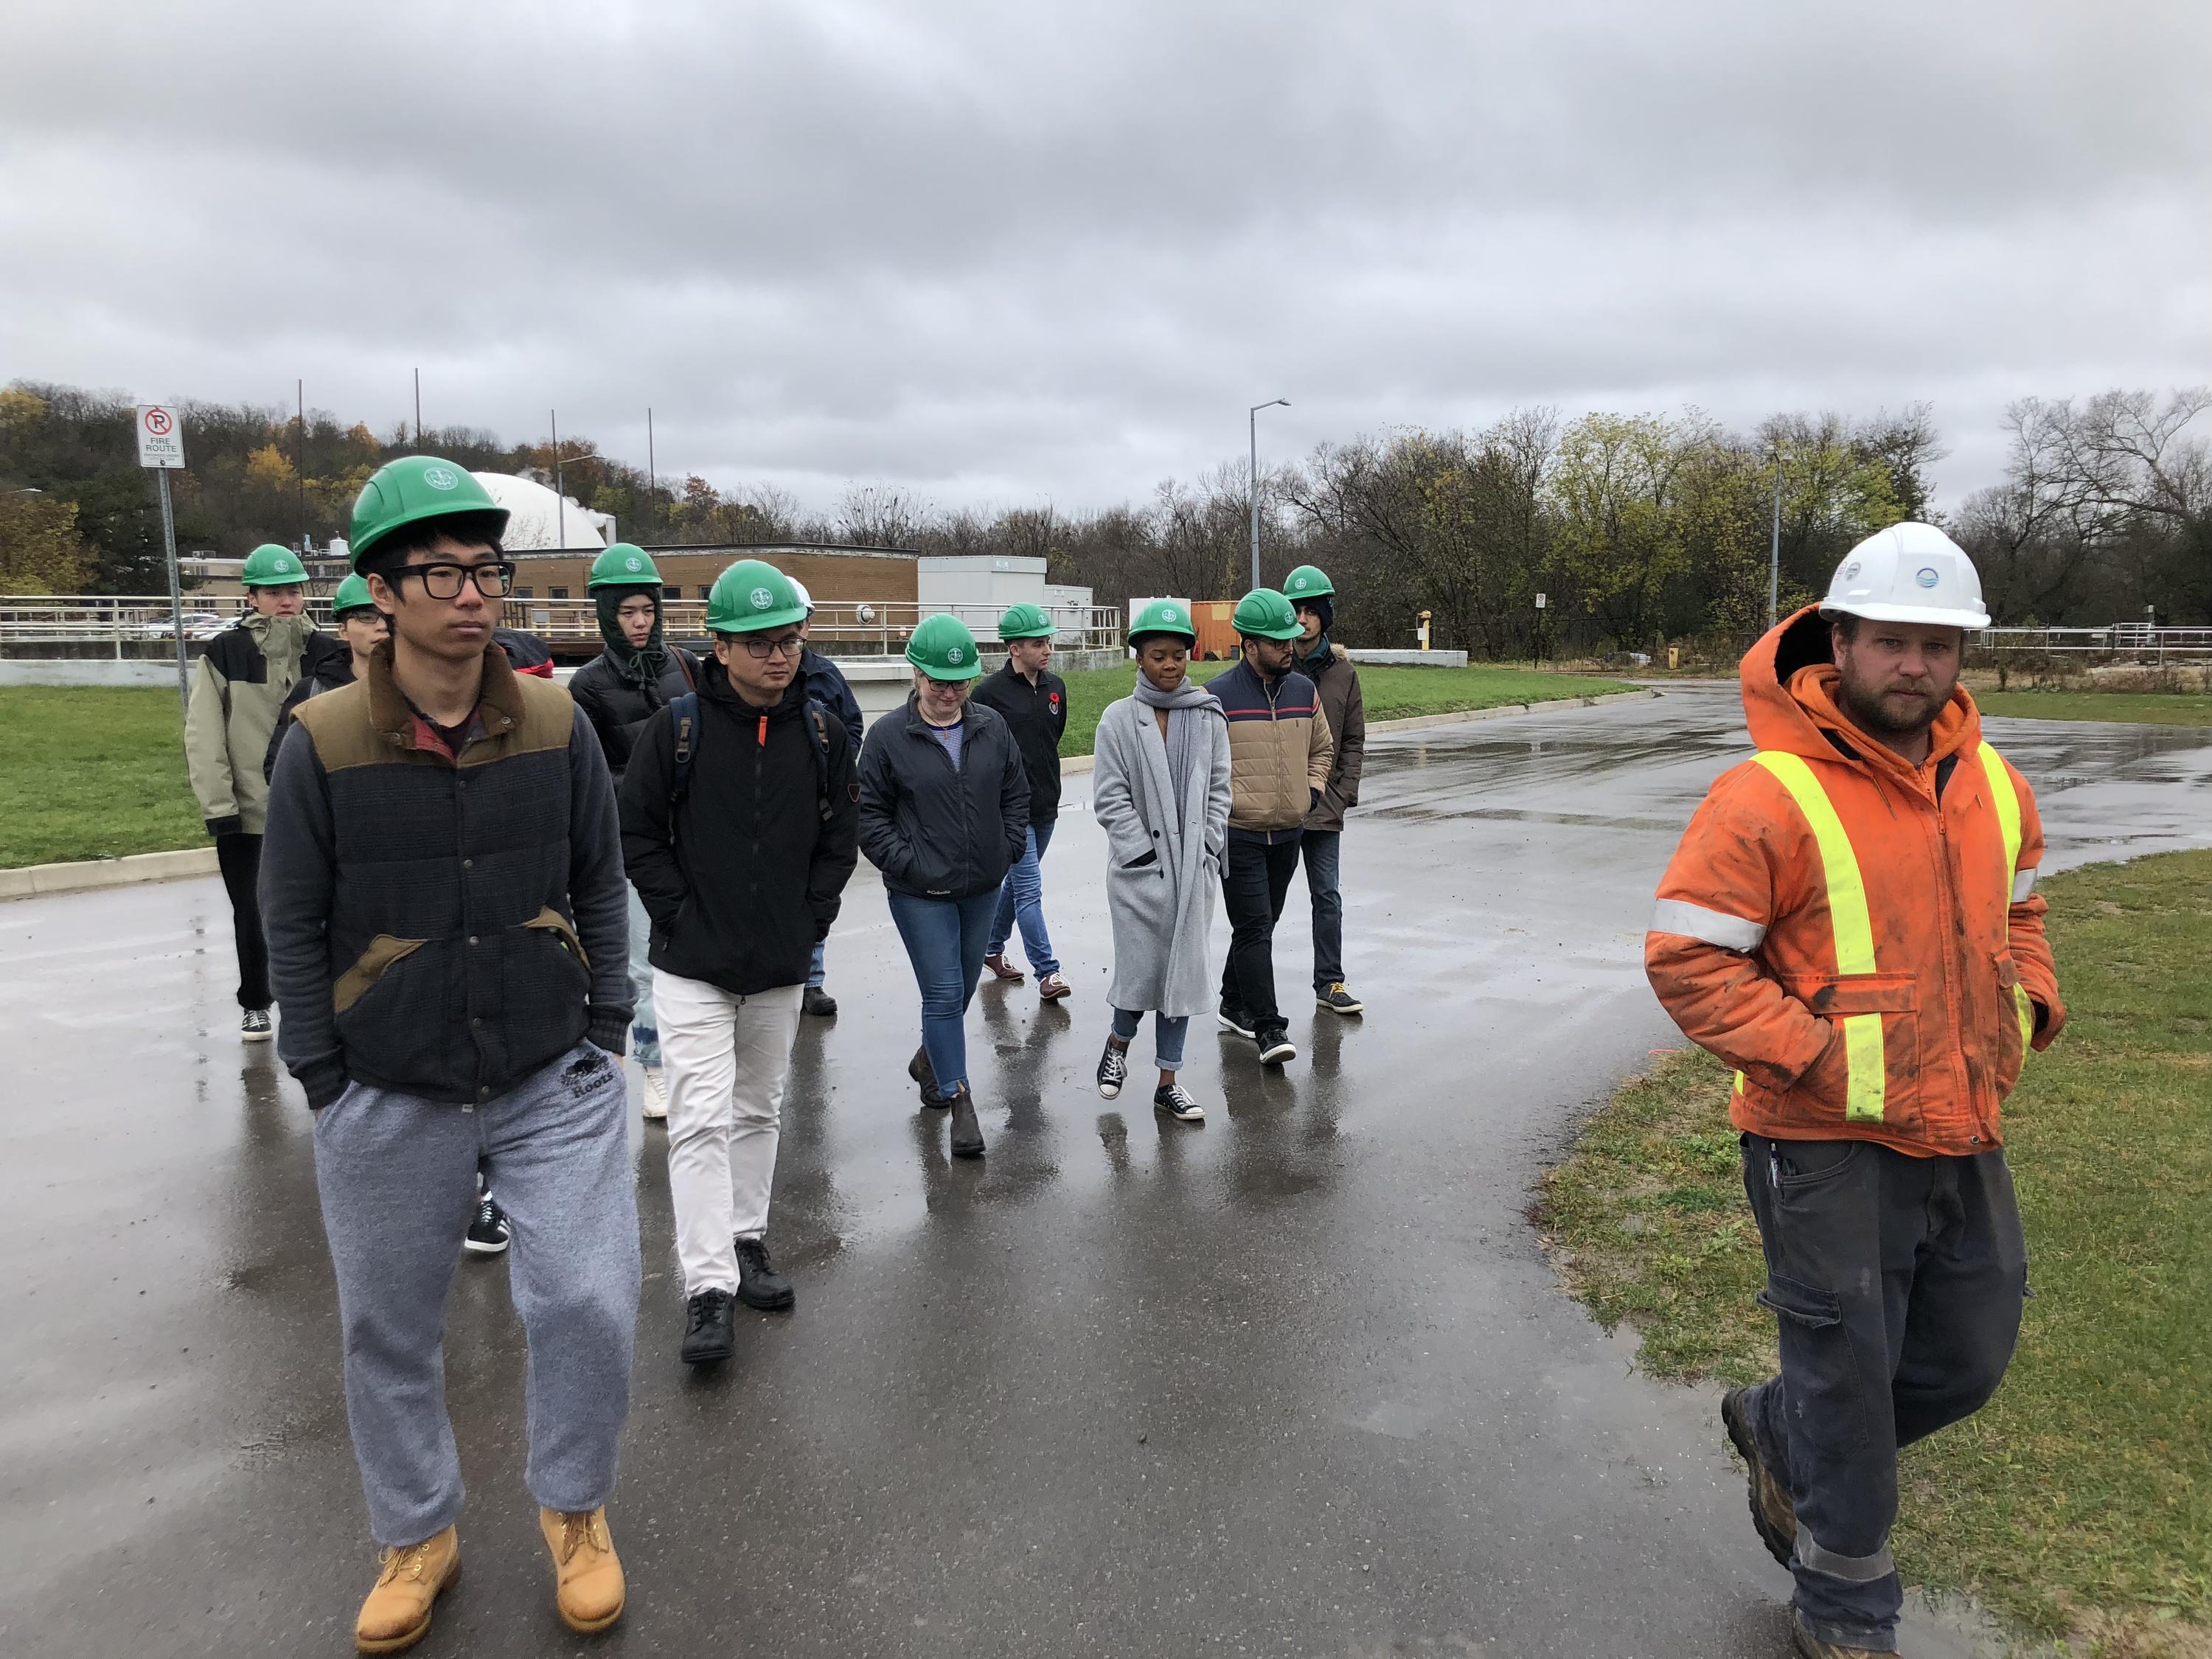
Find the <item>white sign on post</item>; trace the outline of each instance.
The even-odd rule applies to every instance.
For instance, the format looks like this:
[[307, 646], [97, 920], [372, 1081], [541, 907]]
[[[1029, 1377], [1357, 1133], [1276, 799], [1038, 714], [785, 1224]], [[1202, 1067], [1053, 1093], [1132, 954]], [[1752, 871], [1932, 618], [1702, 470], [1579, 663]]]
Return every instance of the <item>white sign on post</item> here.
[[145, 468], [161, 470], [179, 470], [185, 467], [181, 422], [175, 411], [162, 405], [137, 406], [137, 437], [139, 464]]
[[1547, 594], [1540, 592], [1534, 595], [1534, 607], [1540, 611], [1547, 608]]

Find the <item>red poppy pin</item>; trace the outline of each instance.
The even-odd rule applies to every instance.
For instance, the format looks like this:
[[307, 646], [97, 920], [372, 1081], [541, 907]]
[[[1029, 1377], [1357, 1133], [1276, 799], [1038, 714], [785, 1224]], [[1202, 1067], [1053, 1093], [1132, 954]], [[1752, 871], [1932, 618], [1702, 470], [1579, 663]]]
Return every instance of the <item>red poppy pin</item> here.
[[1061, 701], [1059, 692], [1048, 693], [1048, 702], [1050, 706], [1056, 710]]

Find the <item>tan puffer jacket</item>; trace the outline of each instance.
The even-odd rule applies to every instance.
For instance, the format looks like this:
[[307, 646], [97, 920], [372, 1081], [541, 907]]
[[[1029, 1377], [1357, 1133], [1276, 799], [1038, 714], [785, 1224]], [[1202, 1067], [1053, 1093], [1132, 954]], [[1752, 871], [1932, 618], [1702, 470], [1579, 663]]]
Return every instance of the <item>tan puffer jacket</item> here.
[[1229, 728], [1232, 795], [1229, 830], [1271, 842], [1297, 835], [1312, 804], [1314, 793], [1328, 786], [1334, 754], [1333, 740], [1312, 680], [1293, 671], [1268, 684], [1246, 663], [1240, 663], [1206, 685], [1223, 705]]

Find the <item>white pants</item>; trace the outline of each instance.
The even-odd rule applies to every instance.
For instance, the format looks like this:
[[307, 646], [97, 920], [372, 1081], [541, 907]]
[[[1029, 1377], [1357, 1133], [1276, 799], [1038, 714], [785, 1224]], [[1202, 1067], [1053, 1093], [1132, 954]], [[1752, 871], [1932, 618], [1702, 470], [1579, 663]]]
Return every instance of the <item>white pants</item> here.
[[738, 1285], [733, 1238], [761, 1238], [766, 1231], [780, 1133], [780, 1115], [799, 1020], [803, 988], [796, 983], [744, 997], [655, 968], [653, 991], [668, 1095], [669, 1166], [677, 1243], [687, 1298], [711, 1289], [734, 1293]]

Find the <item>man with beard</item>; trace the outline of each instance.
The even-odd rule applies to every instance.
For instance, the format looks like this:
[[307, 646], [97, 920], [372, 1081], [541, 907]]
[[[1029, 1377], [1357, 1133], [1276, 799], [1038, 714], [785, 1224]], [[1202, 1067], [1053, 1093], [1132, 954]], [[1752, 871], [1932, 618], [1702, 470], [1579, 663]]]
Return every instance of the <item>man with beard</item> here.
[[1723, 1421], [1749, 1468], [1751, 1516], [1764, 1543], [1795, 1575], [1793, 1637], [1807, 1659], [1893, 1652], [1902, 1589], [1887, 1542], [1897, 1510], [1898, 1449], [1976, 1412], [1995, 1392], [2013, 1354], [2026, 1287], [2026, 1247], [2001, 1139], [2000, 1109], [2031, 1049], [2047, 1047], [2066, 1019], [2033, 882], [2045, 848], [2033, 791], [1989, 743], [1959, 677], [1966, 629], [1989, 626], [1977, 574], [1964, 552], [1933, 526], [1905, 522], [1855, 546], [1835, 573], [1827, 598], [1771, 629], [1743, 660], [1740, 678], [1756, 757], [1721, 776], [1694, 817], [1660, 886], [1645, 954], [1651, 985], [1686, 1036], [1735, 1070], [1731, 1112], [1770, 1276], [1759, 1300], [1778, 1315], [1780, 1375], [1723, 1399]]

